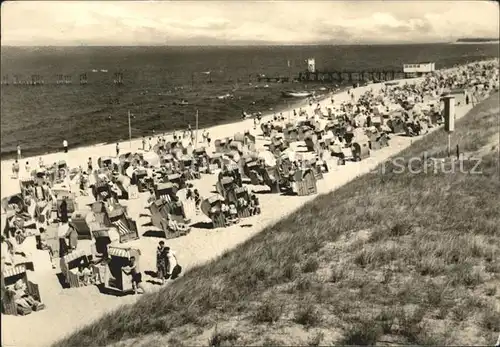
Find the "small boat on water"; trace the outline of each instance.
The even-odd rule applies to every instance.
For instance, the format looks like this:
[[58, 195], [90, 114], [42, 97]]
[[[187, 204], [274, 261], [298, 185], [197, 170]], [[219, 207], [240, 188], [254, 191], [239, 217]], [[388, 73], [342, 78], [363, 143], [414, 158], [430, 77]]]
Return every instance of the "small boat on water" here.
[[98, 72], [98, 70], [97, 69], [93, 69], [92, 72]]
[[312, 92], [304, 91], [283, 91], [282, 94], [283, 97], [290, 98], [304, 98], [312, 96], [313, 94]]
[[100, 71], [105, 73], [109, 71], [105, 69], [101, 69]]
[[228, 93], [227, 94], [219, 96], [217, 96], [217, 99], [222, 100], [232, 98], [232, 95]]

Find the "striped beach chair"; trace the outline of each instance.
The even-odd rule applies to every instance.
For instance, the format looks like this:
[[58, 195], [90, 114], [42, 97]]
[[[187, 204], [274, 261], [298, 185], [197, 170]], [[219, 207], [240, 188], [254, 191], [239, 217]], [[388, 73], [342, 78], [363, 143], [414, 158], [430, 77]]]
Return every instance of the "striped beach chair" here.
[[[4, 269], [3, 266], [1, 275], [2, 281], [2, 298], [1, 302], [2, 308], [2, 313], [12, 315], [23, 315], [28, 314], [32, 311], [25, 310], [18, 308], [14, 300], [14, 296], [10, 292], [6, 290], [6, 286], [14, 284], [17, 280], [21, 279], [26, 283], [27, 289], [27, 293], [33, 297], [33, 298], [41, 303], [41, 299], [39, 291], [38, 285], [28, 280], [25, 265], [20, 264], [10, 268]], [[41, 304], [36, 308], [36, 311], [43, 309], [45, 305]]]

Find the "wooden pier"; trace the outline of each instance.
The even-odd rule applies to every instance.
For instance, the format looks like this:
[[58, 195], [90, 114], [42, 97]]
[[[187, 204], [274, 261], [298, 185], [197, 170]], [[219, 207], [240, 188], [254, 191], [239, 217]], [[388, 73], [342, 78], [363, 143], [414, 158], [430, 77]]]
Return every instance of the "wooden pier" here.
[[403, 79], [407, 77], [403, 71], [385, 70], [355, 71], [339, 70], [335, 70], [333, 71], [320, 71], [312, 72], [308, 71], [300, 72], [298, 79], [301, 82], [340, 82], [338, 83], [347, 82], [353, 82], [374, 81], [372, 82], [387, 81], [397, 79]]
[[[88, 73], [84, 72], [74, 76], [73, 75], [59, 74], [53, 75], [46, 80], [42, 75], [37, 74], [27, 75], [23, 75], [15, 74], [11, 76], [9, 75], [2, 75], [1, 81], [1, 85], [10, 86], [8, 85], [23, 86], [56, 85], [71, 85], [75, 84], [86, 85], [89, 83]], [[116, 85], [122, 85], [124, 82], [123, 72], [118, 72], [114, 74], [114, 79], [111, 81]]]

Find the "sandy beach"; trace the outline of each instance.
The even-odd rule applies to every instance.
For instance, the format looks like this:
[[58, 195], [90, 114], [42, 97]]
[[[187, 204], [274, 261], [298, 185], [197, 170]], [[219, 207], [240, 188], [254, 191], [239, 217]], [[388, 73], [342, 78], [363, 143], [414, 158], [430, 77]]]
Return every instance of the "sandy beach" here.
[[[131, 295], [120, 297], [102, 294], [94, 286], [72, 289], [62, 289], [44, 251], [37, 251], [32, 240], [27, 240], [26, 248], [31, 252], [35, 265], [35, 272], [27, 275], [39, 285], [42, 299], [46, 306], [45, 310], [22, 317], [2, 315], [2, 346], [46, 346], [96, 319], [105, 313], [136, 301], [140, 296]], [[248, 218], [242, 223], [223, 229], [207, 229], [193, 228], [189, 234], [179, 238], [167, 240], [166, 244], [176, 252], [184, 272], [195, 266], [209, 262], [248, 239], [316, 197], [318, 195], [302, 196], [283, 196], [279, 194], [258, 194], [263, 214]], [[412, 138], [392, 135], [389, 146], [372, 152], [370, 157], [359, 162], [350, 162], [343, 166], [337, 166], [334, 160], [328, 162], [331, 169], [322, 180], [318, 181], [318, 194], [324, 194], [336, 189], [353, 179], [372, 170], [380, 163], [401, 151], [422, 136]], [[67, 154], [55, 153], [42, 156], [46, 165], [64, 159], [70, 167], [86, 166], [87, 159], [92, 156], [95, 164], [99, 156], [115, 156], [115, 143], [71, 149]], [[257, 148], [264, 148], [266, 141], [262, 138], [260, 128], [253, 130], [253, 119], [247, 119], [241, 122], [215, 126], [208, 129], [212, 141], [248, 130], [257, 137]], [[142, 271], [154, 270], [156, 259], [155, 251], [159, 238], [142, 236], [139, 240], [132, 241], [126, 244], [140, 249], [142, 253], [140, 265]], [[128, 206], [130, 216], [137, 221], [140, 236], [148, 230], [146, 225], [150, 220], [145, 209], [147, 194], [143, 193], [138, 200], [131, 200], [120, 202]], [[2, 198], [16, 193], [19, 189], [17, 180], [11, 178], [12, 160], [1, 161], [1, 194]], [[216, 175], [203, 175], [201, 179], [192, 182], [203, 198], [210, 196], [216, 182]], [[127, 141], [120, 144], [122, 152], [137, 150], [142, 147], [141, 139], [135, 139], [131, 143]], [[456, 108], [457, 119], [465, 115], [472, 107], [458, 98], [457, 102], [462, 102]], [[380, 83], [354, 89], [356, 98], [372, 87], [375, 93], [384, 85]], [[319, 102], [322, 109], [332, 104], [329, 96], [309, 107], [304, 107], [310, 114]], [[337, 104], [350, 99], [346, 91], [332, 96]], [[152, 278], [145, 276], [147, 292], [155, 291], [162, 287], [148, 282]], [[34, 168], [38, 162], [38, 156], [21, 160], [21, 169], [28, 160]], [[197, 216], [192, 213], [193, 222], [205, 220], [203, 215]], [[264, 116], [262, 122], [272, 118], [272, 113]], [[253, 187], [257, 193], [266, 187]], [[287, 118], [289, 111], [283, 111], [283, 115]], [[412, 79], [404, 81], [412, 84]], [[198, 138], [202, 138], [200, 128]], [[279, 210], [272, 206], [280, 206]], [[249, 227], [242, 227], [243, 223]]]

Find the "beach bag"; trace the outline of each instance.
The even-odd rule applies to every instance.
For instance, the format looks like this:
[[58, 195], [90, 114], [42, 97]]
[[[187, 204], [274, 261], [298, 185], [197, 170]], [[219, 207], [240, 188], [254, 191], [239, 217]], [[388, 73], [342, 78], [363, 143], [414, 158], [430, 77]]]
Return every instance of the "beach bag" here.
[[178, 278], [182, 271], [182, 267], [178, 264], [173, 268], [170, 279], [173, 279], [171, 280]]

